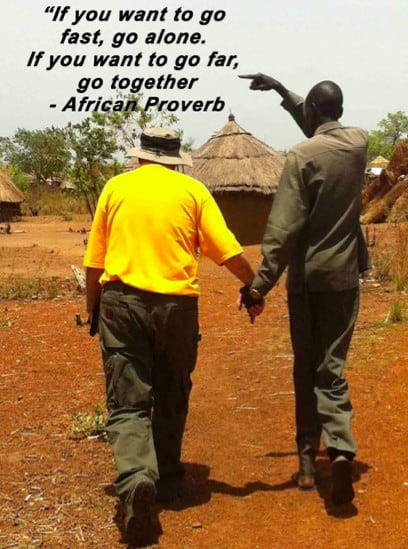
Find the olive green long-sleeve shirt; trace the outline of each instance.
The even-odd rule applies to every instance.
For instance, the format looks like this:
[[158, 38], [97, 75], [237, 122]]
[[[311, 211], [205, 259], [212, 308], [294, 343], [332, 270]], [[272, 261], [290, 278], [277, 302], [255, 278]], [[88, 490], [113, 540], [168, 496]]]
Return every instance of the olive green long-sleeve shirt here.
[[[313, 137], [295, 146], [288, 154], [268, 221], [262, 245], [263, 261], [251, 286], [265, 295], [276, 283], [285, 268], [289, 265], [287, 283], [288, 292], [314, 291], [339, 291], [359, 286], [358, 248], [359, 220], [361, 209], [361, 191], [366, 163], [367, 133], [359, 128], [344, 127], [337, 120], [320, 126]], [[282, 105], [289, 110], [303, 130], [302, 98], [291, 93]]]

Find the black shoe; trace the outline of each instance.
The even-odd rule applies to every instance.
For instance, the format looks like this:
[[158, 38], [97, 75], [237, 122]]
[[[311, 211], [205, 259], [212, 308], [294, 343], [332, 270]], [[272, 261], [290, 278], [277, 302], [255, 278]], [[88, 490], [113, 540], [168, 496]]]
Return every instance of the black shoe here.
[[350, 503], [354, 498], [354, 490], [352, 484], [352, 462], [344, 456], [340, 455], [332, 462], [332, 500], [335, 505], [338, 505]]
[[149, 480], [143, 480], [138, 483], [132, 493], [130, 500], [125, 503], [125, 528], [127, 541], [132, 546], [139, 547], [143, 547], [152, 543], [154, 538], [154, 524], [152, 514], [152, 509], [156, 496], [156, 491], [154, 483]]

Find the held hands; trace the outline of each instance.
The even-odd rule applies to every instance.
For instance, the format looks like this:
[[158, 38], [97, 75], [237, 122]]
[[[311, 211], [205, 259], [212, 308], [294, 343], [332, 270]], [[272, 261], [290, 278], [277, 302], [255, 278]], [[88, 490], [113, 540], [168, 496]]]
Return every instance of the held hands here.
[[255, 74], [239, 75], [239, 78], [246, 79], [251, 79], [250, 89], [255, 90], [266, 91], [272, 89], [276, 91], [281, 95], [285, 94], [287, 91], [285, 87], [277, 80], [273, 78], [262, 73], [258, 73]]
[[237, 301], [238, 309], [241, 310], [243, 306], [247, 309], [251, 324], [254, 324], [256, 316], [258, 316], [263, 312], [265, 305], [265, 298], [255, 290], [251, 290], [250, 286], [248, 285], [240, 288], [238, 299]]

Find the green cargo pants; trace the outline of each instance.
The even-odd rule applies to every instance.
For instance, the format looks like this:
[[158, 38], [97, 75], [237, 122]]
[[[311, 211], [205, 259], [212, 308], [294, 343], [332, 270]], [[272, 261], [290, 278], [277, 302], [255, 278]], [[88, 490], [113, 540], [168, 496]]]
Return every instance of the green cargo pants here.
[[185, 472], [180, 461], [182, 440], [187, 414], [191, 383], [190, 375], [196, 365], [198, 334], [198, 301], [196, 297], [166, 295], [141, 291], [119, 282], [107, 283], [102, 293], [99, 319], [100, 341], [105, 372], [108, 416], [106, 429], [119, 476], [114, 484], [117, 493], [123, 501], [127, 500], [137, 483], [147, 478], [155, 482], [161, 479], [181, 477]]
[[350, 429], [350, 424], [353, 414], [350, 401], [347, 382], [342, 376], [351, 339], [359, 308], [359, 287], [348, 290], [335, 292], [288, 293], [291, 338], [294, 354], [294, 368], [293, 372], [295, 392], [296, 418], [296, 439], [299, 457], [309, 452], [315, 454], [318, 450], [322, 431], [323, 441], [330, 457], [339, 451], [351, 458], [355, 455], [357, 447]]

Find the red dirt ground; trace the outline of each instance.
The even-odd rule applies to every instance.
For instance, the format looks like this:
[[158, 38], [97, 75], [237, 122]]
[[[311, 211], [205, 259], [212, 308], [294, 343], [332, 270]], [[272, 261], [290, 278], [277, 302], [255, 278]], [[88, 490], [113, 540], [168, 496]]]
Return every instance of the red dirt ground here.
[[[285, 292], [282, 283], [269, 295], [266, 311], [252, 327], [243, 312], [237, 312], [234, 303], [239, 285], [227, 271], [202, 258], [200, 265], [202, 288], [200, 319], [202, 335], [183, 455], [188, 472], [184, 488], [186, 494], [173, 508], [159, 511], [163, 531], [159, 547], [184, 549], [351, 548], [408, 548], [408, 501], [407, 418], [408, 360], [407, 325], [383, 325], [393, 297], [386, 287], [372, 283], [363, 284], [361, 312], [350, 352], [347, 373], [355, 410], [354, 431], [360, 447], [354, 471], [356, 497], [353, 505], [336, 508], [330, 504], [329, 462], [323, 452], [318, 460], [319, 482], [317, 490], [308, 493], [297, 491], [290, 478], [296, 467], [290, 347]], [[75, 313], [85, 314], [81, 296], [47, 301], [0, 301], [0, 548], [74, 548], [79, 547], [126, 548], [121, 531], [121, 512], [110, 486], [115, 474], [109, 444], [99, 439], [71, 440], [69, 436], [75, 412], [93, 413], [95, 404], [104, 400], [104, 383], [97, 341], [87, 336], [87, 327], [75, 325]], [[27, 232], [0, 236], [1, 274], [38, 273], [37, 260], [41, 261], [47, 275], [70, 275], [70, 262], [80, 263], [84, 248], [81, 233], [67, 233], [68, 228], [81, 229], [84, 221], [62, 222], [55, 219], [40, 220], [13, 225], [13, 229]], [[258, 245], [245, 249], [254, 266], [258, 264], [260, 252]]]

